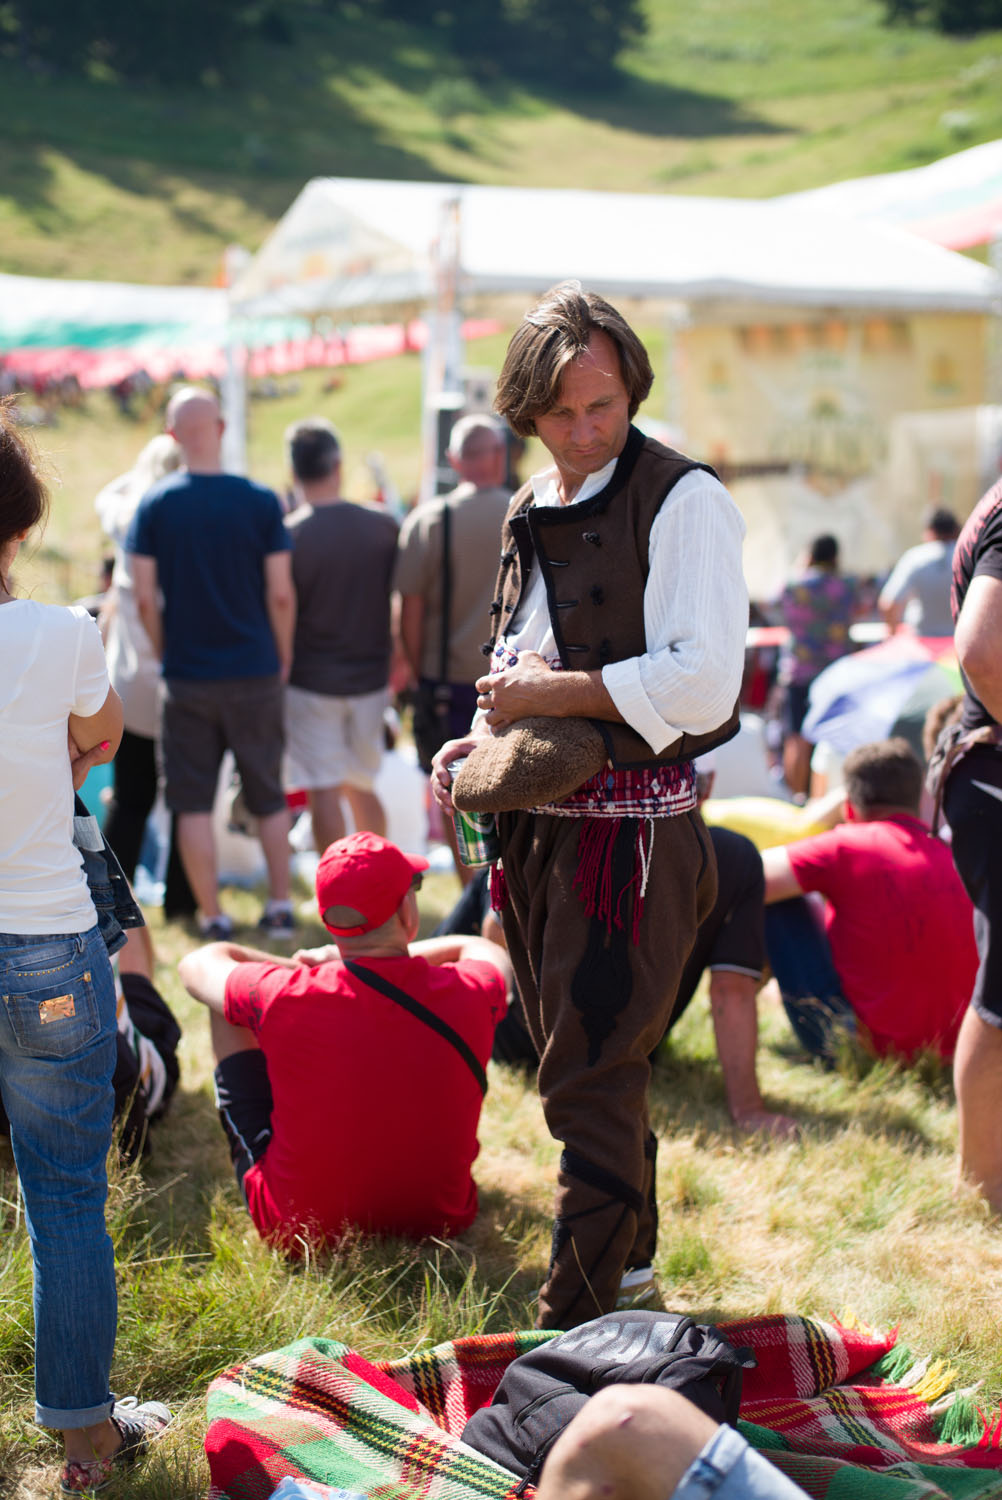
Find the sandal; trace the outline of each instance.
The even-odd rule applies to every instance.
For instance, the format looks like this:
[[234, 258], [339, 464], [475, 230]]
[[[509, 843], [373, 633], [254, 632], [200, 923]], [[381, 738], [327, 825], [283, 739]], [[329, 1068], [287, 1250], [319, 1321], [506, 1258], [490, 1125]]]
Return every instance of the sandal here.
[[122, 1438], [121, 1445], [109, 1456], [88, 1461], [66, 1461], [61, 1472], [60, 1490], [65, 1495], [90, 1495], [98, 1492], [110, 1482], [115, 1465], [134, 1463], [171, 1422], [171, 1412], [162, 1402], [139, 1403], [136, 1397], [128, 1397], [116, 1402], [110, 1418]]

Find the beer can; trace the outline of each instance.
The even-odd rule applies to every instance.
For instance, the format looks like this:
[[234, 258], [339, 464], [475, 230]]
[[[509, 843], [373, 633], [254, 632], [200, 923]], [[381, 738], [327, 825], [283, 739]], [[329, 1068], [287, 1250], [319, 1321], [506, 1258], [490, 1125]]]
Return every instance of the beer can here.
[[[487, 813], [464, 812], [455, 807], [453, 816], [458, 854], [461, 862], [467, 867], [476, 868], [491, 864], [500, 857], [501, 852], [495, 814]], [[465, 762], [464, 757], [451, 762], [449, 769], [453, 781]]]

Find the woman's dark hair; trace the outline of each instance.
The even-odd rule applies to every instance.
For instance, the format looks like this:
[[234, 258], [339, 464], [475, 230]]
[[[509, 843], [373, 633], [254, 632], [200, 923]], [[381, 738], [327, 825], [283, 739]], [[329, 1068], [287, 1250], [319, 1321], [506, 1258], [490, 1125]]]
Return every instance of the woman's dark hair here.
[[525, 317], [509, 345], [496, 390], [495, 411], [506, 419], [517, 436], [526, 437], [535, 433], [535, 418], [554, 407], [565, 367], [586, 352], [591, 334], [601, 332], [609, 337], [617, 348], [621, 376], [628, 394], [630, 420], [650, 391], [654, 376], [646, 348], [619, 312], [600, 296], [582, 291], [579, 281], [567, 281], [551, 289]]
[[[0, 551], [4, 550], [14, 538], [44, 523], [48, 512], [48, 495], [32, 445], [15, 423], [16, 402], [12, 397], [0, 401]], [[0, 577], [0, 582], [7, 589], [7, 579]]]

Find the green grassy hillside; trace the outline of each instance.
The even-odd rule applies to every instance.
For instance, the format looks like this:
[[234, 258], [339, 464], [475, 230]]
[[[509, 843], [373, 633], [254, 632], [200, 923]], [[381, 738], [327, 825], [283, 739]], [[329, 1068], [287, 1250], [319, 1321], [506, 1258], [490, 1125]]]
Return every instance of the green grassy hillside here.
[[766, 195], [854, 175], [913, 165], [1002, 134], [1002, 32], [963, 40], [885, 26], [876, 0], [707, 0], [693, 8], [671, 0], [648, 0], [649, 34], [623, 61], [623, 84], [617, 91], [583, 97], [503, 78], [482, 87], [428, 34], [399, 24], [375, 23], [361, 4], [352, 15], [325, 15], [307, 5], [284, 4], [295, 34], [291, 46], [252, 42], [234, 80], [185, 90], [125, 86], [109, 78], [75, 79], [0, 61], [6, 127], [0, 145], [0, 270], [30, 274], [206, 283], [214, 279], [223, 245], [237, 239], [253, 249], [308, 177], [323, 173], [631, 190]]

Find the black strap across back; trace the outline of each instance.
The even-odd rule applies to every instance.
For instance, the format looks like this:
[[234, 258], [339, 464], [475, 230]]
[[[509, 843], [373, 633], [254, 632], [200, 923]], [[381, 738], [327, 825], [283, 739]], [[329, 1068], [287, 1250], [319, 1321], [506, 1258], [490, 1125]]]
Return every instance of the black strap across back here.
[[441, 1036], [456, 1050], [475, 1078], [482, 1097], [487, 1093], [488, 1082], [485, 1070], [464, 1038], [447, 1022], [422, 1003], [388, 980], [357, 963], [344, 959], [344, 965], [354, 977], [398, 1004]]

